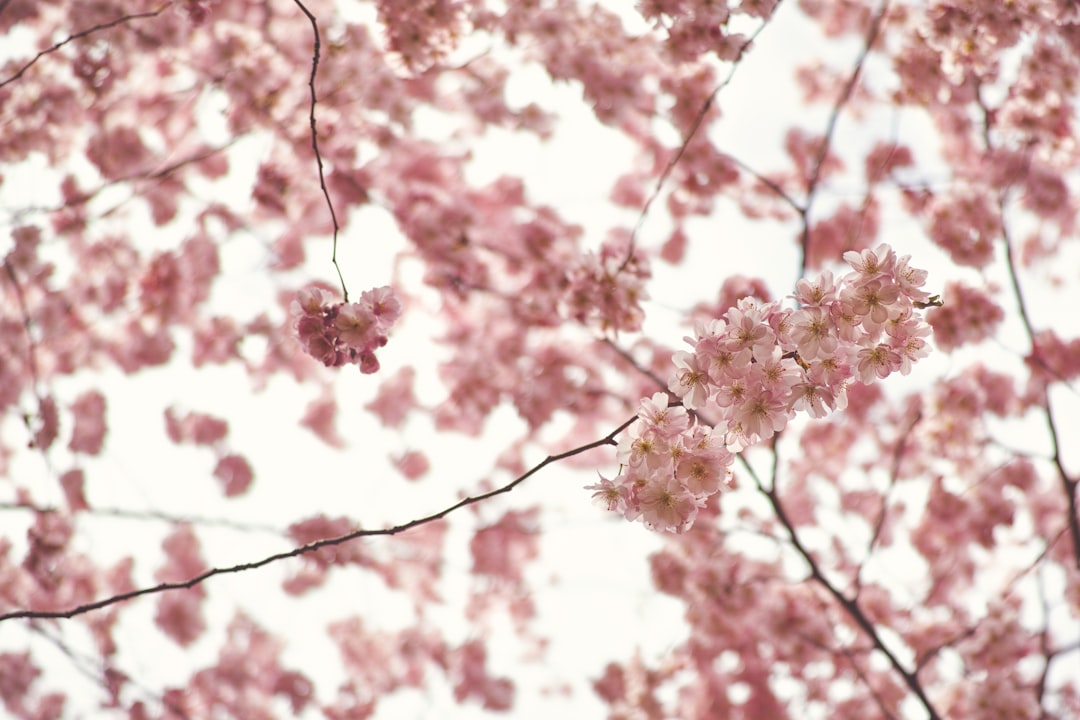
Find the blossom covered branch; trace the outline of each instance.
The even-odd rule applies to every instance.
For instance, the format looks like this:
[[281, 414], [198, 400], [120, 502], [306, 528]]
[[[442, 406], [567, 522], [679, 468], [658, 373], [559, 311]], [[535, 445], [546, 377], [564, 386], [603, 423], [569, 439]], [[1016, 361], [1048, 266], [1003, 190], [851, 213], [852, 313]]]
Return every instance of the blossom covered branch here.
[[[884, 243], [874, 250], [850, 251], [843, 256], [853, 270], [836, 280], [828, 270], [813, 280], [799, 279], [793, 298], [799, 307], [786, 309], [780, 302], [761, 303], [746, 297], [722, 317], [698, 325], [695, 338], [686, 338], [694, 350], [675, 352], [669, 389], [682, 406], [670, 406], [664, 392], [642, 400], [638, 418], [619, 443], [620, 474], [590, 487], [597, 501], [609, 510], [658, 530], [681, 532], [691, 527], [698, 510], [711, 495], [732, 485], [730, 469], [734, 455], [779, 433], [798, 412], [817, 419], [846, 406], [846, 389], [852, 381], [868, 384], [897, 372], [908, 375], [914, 362], [927, 355], [926, 338], [931, 330], [919, 311], [930, 303], [932, 297], [921, 289], [928, 274], [909, 265], [910, 256], [899, 256]], [[701, 424], [700, 416], [711, 418], [712, 427]]]

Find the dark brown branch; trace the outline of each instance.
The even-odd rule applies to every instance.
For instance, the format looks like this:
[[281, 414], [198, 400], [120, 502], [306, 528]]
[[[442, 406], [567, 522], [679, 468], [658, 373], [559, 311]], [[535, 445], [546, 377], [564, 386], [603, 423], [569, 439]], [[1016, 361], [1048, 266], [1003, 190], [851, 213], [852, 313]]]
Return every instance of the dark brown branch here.
[[315, 83], [320, 58], [321, 46], [321, 41], [316, 18], [300, 0], [293, 0], [308, 19], [312, 27], [313, 35], [313, 48], [311, 72], [309, 77], [310, 101], [309, 121], [311, 132], [312, 146], [317, 163], [320, 186], [328, 207], [333, 227], [332, 261], [342, 287], [344, 301], [348, 303], [348, 291], [336, 257], [338, 237], [340, 228], [329, 192], [325, 180], [324, 164], [318, 144], [315, 109], [317, 102]]
[[[107, 30], [131, 21], [150, 18], [158, 16], [172, 5], [171, 1], [150, 12], [126, 15], [109, 22], [97, 25], [69, 36], [46, 49], [41, 51], [25, 64], [13, 75], [7, 79], [0, 82], [1, 88], [19, 79], [35, 64], [43, 57], [58, 50], [71, 42], [101, 31]], [[0, 7], [0, 12], [4, 8]]]
[[884, 655], [894, 670], [904, 681], [911, 692], [916, 696], [927, 712], [930, 720], [941, 720], [941, 717], [934, 708], [917, 677], [916, 672], [908, 671], [891, 650], [885, 645], [873, 624], [863, 611], [857, 600], [845, 597], [824, 575], [820, 567], [808, 549], [804, 546], [784, 508], [779, 497], [776, 477], [779, 464], [779, 454], [775, 442], [773, 448], [774, 456], [772, 486], [766, 489], [757, 474], [740, 453], [739, 460], [754, 480], [759, 490], [769, 501], [777, 518], [786, 530], [793, 546], [809, 567], [811, 578], [820, 584], [846, 612], [872, 642], [875, 648]]
[[604, 445], [617, 445], [615, 437], [636, 420], [636, 415], [622, 423], [605, 437], [559, 454], [549, 456], [509, 483], [486, 493], [467, 497], [440, 511], [405, 523], [387, 528], [370, 530], [360, 529], [338, 537], [324, 539], [256, 560], [231, 566], [215, 568], [182, 582], [169, 582], [112, 596], [64, 610], [48, 611], [20, 610], [0, 615], [0, 621], [22, 618], [39, 619], [68, 619], [143, 596], [194, 587], [216, 576], [253, 570], [280, 561], [309, 554], [324, 548], [340, 545], [362, 537], [391, 536], [442, 519], [460, 509], [510, 491], [543, 468], [550, 464]]

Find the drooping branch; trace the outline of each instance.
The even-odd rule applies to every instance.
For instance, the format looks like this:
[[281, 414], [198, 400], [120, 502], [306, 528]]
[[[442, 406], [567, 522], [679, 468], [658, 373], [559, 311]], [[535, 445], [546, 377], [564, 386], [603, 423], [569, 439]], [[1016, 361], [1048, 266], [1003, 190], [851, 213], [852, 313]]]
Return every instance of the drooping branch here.
[[315, 108], [317, 103], [317, 96], [315, 84], [320, 59], [321, 47], [321, 39], [316, 18], [300, 0], [293, 0], [308, 19], [312, 27], [313, 35], [313, 46], [311, 71], [308, 84], [310, 92], [310, 100], [309, 121], [311, 132], [312, 146], [317, 164], [320, 186], [328, 207], [333, 226], [332, 253], [331, 259], [342, 287], [343, 299], [347, 303], [349, 299], [347, 288], [339, 265], [336, 258], [337, 242], [340, 228], [329, 192], [326, 184], [323, 159], [318, 144]]
[[548, 465], [601, 446], [618, 444], [615, 438], [635, 420], [636, 416], [625, 421], [604, 437], [561, 453], [550, 455], [510, 482], [493, 490], [474, 496], [469, 496], [452, 505], [437, 512], [392, 527], [380, 529], [359, 529], [341, 536], [319, 540], [311, 543], [253, 561], [230, 566], [215, 568], [182, 582], [167, 582], [122, 593], [64, 610], [50, 611], [19, 610], [0, 615], [0, 621], [19, 619], [68, 619], [140, 597], [194, 587], [216, 576], [237, 573], [260, 568], [286, 559], [303, 556], [327, 547], [337, 546], [363, 537], [386, 536], [396, 535], [417, 527], [442, 519], [460, 509], [509, 492]]

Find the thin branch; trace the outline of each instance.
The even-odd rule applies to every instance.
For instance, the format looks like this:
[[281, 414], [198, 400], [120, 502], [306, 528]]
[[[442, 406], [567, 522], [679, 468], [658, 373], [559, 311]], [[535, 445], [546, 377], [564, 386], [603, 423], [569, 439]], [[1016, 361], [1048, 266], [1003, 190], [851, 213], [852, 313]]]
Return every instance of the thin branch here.
[[[55, 646], [57, 650], [67, 657], [75, 669], [90, 681], [100, 686], [110, 697], [114, 691], [108, 686], [107, 679], [99, 668], [96, 660], [75, 651], [59, 636], [46, 631], [44, 627], [39, 624], [33, 624], [32, 630]], [[146, 697], [158, 702], [171, 713], [182, 720], [191, 720], [190, 716], [180, 707], [166, 697], [163, 697], [122, 671], [115, 671], [120, 673], [128, 683], [139, 689]], [[104, 669], [104, 674], [114, 669], [106, 665]]]
[[[28, 367], [33, 385], [33, 390], [36, 396], [39, 381], [37, 368], [36, 351], [37, 346], [32, 331], [32, 322], [22, 287], [15, 273], [13, 265], [5, 258], [4, 263], [5, 271], [13, 287], [22, 317], [24, 330], [27, 338], [28, 346], [27, 350], [28, 362]], [[39, 405], [42, 400], [38, 395]]]
[[317, 102], [315, 83], [320, 58], [321, 46], [321, 41], [316, 18], [300, 0], [293, 0], [308, 19], [312, 27], [313, 35], [313, 43], [312, 66], [309, 80], [310, 100], [309, 122], [311, 130], [312, 146], [317, 163], [320, 186], [328, 206], [333, 226], [333, 232], [332, 261], [342, 287], [344, 301], [348, 303], [348, 291], [339, 265], [336, 258], [338, 236], [340, 228], [329, 192], [326, 184], [323, 159], [318, 145], [315, 110]]
[[602, 342], [610, 348], [638, 372], [649, 379], [666, 392], [668, 392], [669, 397], [673, 397], [667, 387], [667, 383], [649, 368], [643, 366], [633, 357], [631, 353], [618, 345], [612, 340], [608, 338], [603, 338]]
[[[138, 510], [119, 508], [104, 508], [90, 507], [78, 513], [91, 516], [141, 521], [166, 522], [176, 524], [188, 524], [196, 526], [225, 528], [242, 532], [256, 532], [284, 536], [288, 533], [278, 527], [254, 523], [245, 523], [224, 518], [178, 515], [152, 510]], [[42, 506], [16, 502], [0, 502], [0, 511], [28, 511], [40, 513], [65, 512], [63, 508], [56, 506]]]
[[653, 203], [660, 195], [664, 186], [677, 165], [685, 154], [690, 144], [698, 132], [721, 90], [730, 84], [746, 52], [770, 21], [766, 20], [759, 25], [750, 37], [741, 45], [731, 63], [728, 74], [713, 90], [696, 115], [683, 141], [658, 178], [652, 192], [644, 204], [630, 236], [626, 257], [619, 269], [622, 270], [631, 259], [636, 245], [636, 239]]
[[806, 275], [809, 252], [809, 213], [817, 192], [822, 170], [831, 145], [840, 113], [849, 101], [860, 76], [864, 64], [881, 30], [889, 5], [889, 0], [885, 0], [872, 17], [863, 48], [856, 60], [855, 66], [833, 108], [828, 119], [824, 135], [807, 180], [807, 196], [801, 212], [803, 223], [801, 250], [800, 278]]
[[770, 488], [766, 488], [743, 456], [739, 455], [740, 460], [755, 482], [760, 492], [766, 496], [773, 508], [775, 514], [789, 535], [793, 546], [809, 567], [811, 577], [823, 587], [847, 613], [873, 643], [876, 649], [884, 655], [894, 670], [904, 681], [910, 690], [919, 700], [927, 712], [930, 720], [941, 720], [941, 716], [937, 713], [917, 677], [916, 672], [908, 671], [894, 654], [884, 643], [873, 624], [862, 610], [857, 600], [847, 598], [826, 578], [810, 552], [802, 543], [779, 498], [777, 483], [778, 452], [775, 443], [773, 449], [774, 454], [773, 475]]
[[603, 438], [555, 455], [550, 455], [514, 480], [505, 485], [485, 493], [467, 497], [444, 509], [429, 515], [387, 528], [370, 530], [360, 529], [338, 537], [324, 539], [265, 557], [259, 560], [230, 566], [215, 568], [182, 582], [168, 582], [119, 594], [64, 610], [48, 611], [20, 610], [0, 615], [0, 621], [22, 618], [41, 619], [68, 619], [143, 596], [175, 590], [192, 588], [218, 575], [232, 574], [252, 570], [287, 559], [306, 555], [327, 547], [337, 546], [362, 537], [391, 536], [442, 519], [460, 509], [510, 491], [543, 468], [550, 464], [604, 445], [617, 445], [615, 437], [637, 419], [635, 415], [624, 422]]
[[[1076, 567], [1080, 570], [1080, 518], [1078, 514], [1077, 495], [1079, 482], [1069, 476], [1065, 469], [1061, 454], [1059, 433], [1050, 403], [1049, 388], [1047, 383], [1043, 388], [1043, 399], [1042, 408], [1046, 421], [1052, 448], [1052, 461], [1060, 478], [1067, 505], [1067, 521], [1072, 543]], [[1020, 316], [1032, 349], [1032, 358], [1037, 356], [1036, 333], [1027, 308], [1024, 294], [1021, 288], [1017, 264], [1005, 215], [1005, 198], [1004, 193], [998, 199], [1002, 235], [1005, 247], [1007, 269]]]
[[[104, 191], [126, 183], [136, 184], [142, 181], [163, 180], [176, 171], [188, 165], [200, 162], [215, 156], [229, 149], [241, 140], [240, 135], [219, 146], [211, 146], [156, 169], [147, 169], [114, 178], [100, 184], [94, 188], [78, 194], [58, 205], [52, 206], [28, 206], [11, 213], [9, 217], [15, 222], [32, 215], [54, 213], [88, 204]], [[117, 211], [122, 205], [139, 196], [137, 191], [133, 191], [133, 195], [121, 201], [102, 213], [100, 217], [106, 217]]]
[[[172, 4], [171, 0], [155, 10], [144, 13], [126, 15], [109, 22], [97, 25], [71, 35], [48, 48], [39, 52], [13, 75], [7, 79], [0, 82], [0, 89], [19, 79], [35, 64], [43, 57], [56, 51], [73, 41], [86, 37], [97, 32], [107, 30], [130, 21], [157, 17]], [[1, 12], [4, 6], [0, 6]]]
[[772, 180], [758, 172], [746, 163], [732, 155], [728, 154], [727, 157], [737, 166], [742, 170], [750, 175], [763, 185], [770, 190], [799, 214], [803, 214], [805, 212], [803, 207], [796, 202], [776, 181]]
[[911, 434], [922, 418], [922, 410], [916, 410], [915, 414], [905, 431], [897, 441], [894, 448], [889, 478], [889, 483], [883, 495], [880, 509], [875, 520], [872, 536], [868, 544], [866, 556], [857, 571], [855, 580], [856, 596], [860, 592], [862, 581], [861, 577], [862, 571], [874, 550], [880, 538], [886, 519], [891, 492], [898, 480], [901, 463], [905, 455]]

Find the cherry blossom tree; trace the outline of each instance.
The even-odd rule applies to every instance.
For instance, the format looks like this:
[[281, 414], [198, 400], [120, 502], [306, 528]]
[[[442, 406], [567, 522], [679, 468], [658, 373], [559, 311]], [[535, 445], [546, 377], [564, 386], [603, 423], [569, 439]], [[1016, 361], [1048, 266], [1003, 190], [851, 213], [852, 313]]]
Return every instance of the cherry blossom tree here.
[[[617, 718], [1064, 718], [1080, 716], [1080, 525], [1078, 252], [1080, 7], [1070, 0], [855, 0], [403, 1], [0, 0], [0, 254], [0, 702], [13, 718], [331, 718], [594, 714]], [[625, 646], [605, 648], [591, 630], [630, 601], [622, 592], [576, 604], [569, 623], [545, 599], [575, 592], [556, 553], [570, 517], [587, 518], [589, 537], [565, 555], [601, 578], [644, 571], [640, 596], [663, 599], [662, 645], [645, 642], [652, 616], [619, 627]], [[582, 176], [603, 178], [584, 204], [558, 190]], [[582, 669], [558, 661], [559, 647], [577, 648], [592, 664]]]

